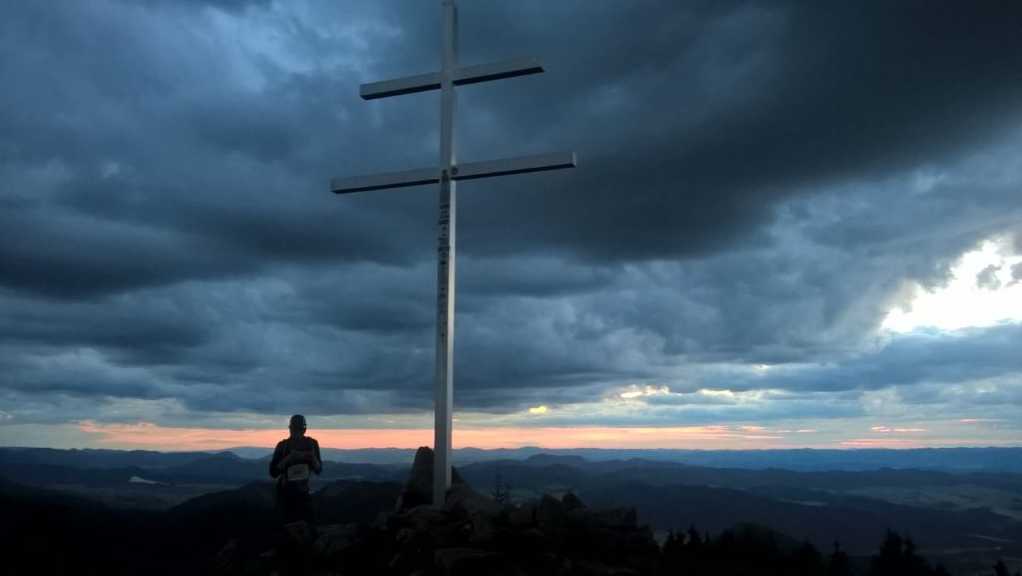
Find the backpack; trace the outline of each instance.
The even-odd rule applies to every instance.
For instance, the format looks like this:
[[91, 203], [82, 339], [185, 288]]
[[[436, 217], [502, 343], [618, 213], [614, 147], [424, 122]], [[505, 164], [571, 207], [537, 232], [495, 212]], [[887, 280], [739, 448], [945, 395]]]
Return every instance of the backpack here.
[[[305, 492], [309, 491], [309, 481], [311, 474], [311, 469], [309, 465], [305, 463], [299, 464], [292, 464], [286, 467], [277, 479], [278, 490], [283, 489], [296, 489]], [[285, 448], [282, 456], [285, 458], [290, 454], [292, 448], [291, 443], [291, 437], [285, 440]]]

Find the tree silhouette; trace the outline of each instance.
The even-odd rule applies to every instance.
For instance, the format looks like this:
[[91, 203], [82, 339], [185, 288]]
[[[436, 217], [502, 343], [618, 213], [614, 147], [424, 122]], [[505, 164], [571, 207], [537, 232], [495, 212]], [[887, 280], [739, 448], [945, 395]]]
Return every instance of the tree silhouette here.
[[947, 574], [946, 570], [941, 564], [932, 569], [926, 560], [917, 554], [915, 545], [911, 538], [903, 538], [897, 533], [889, 530], [880, 548], [879, 553], [872, 558], [870, 567], [869, 576], [938, 576]]
[[851, 569], [848, 556], [841, 548], [839, 542], [834, 541], [834, 549], [830, 556], [827, 572], [828, 576], [851, 576]]
[[[998, 560], [994, 566], [994, 576], [1012, 576], [1002, 559], [998, 559]], [[1016, 571], [1014, 576], [1022, 576], [1022, 572]]]
[[[848, 555], [836, 541], [833, 550], [825, 559], [809, 541], [798, 545], [770, 529], [754, 525], [739, 525], [716, 536], [702, 535], [692, 526], [686, 533], [670, 531], [662, 547], [659, 575], [670, 576], [852, 576], [862, 573], [853, 569]], [[932, 566], [918, 554], [914, 541], [893, 531], [888, 531], [877, 552], [872, 558], [865, 576], [951, 576], [942, 565]], [[994, 566], [995, 576], [1012, 576], [1002, 561]]]

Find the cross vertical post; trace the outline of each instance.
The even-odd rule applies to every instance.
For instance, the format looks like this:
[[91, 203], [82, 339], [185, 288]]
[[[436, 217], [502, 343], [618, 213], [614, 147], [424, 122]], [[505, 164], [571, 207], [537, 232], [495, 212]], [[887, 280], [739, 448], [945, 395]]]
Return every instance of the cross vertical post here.
[[544, 72], [537, 58], [522, 58], [472, 66], [459, 66], [457, 55], [457, 15], [455, 0], [442, 0], [442, 66], [440, 71], [360, 85], [362, 99], [369, 100], [439, 89], [441, 94], [440, 166], [373, 175], [331, 179], [331, 190], [337, 194], [397, 188], [438, 183], [437, 256], [437, 314], [434, 386], [434, 442], [433, 505], [444, 505], [451, 480], [455, 297], [456, 231], [456, 181], [469, 180], [574, 167], [577, 160], [573, 152], [551, 153], [458, 164], [456, 157], [454, 115], [456, 104], [456, 87]]
[[438, 196], [437, 324], [434, 404], [434, 445], [433, 504], [443, 504], [451, 479], [451, 464], [453, 393], [453, 356], [455, 305], [456, 223], [456, 183], [451, 179], [456, 160], [454, 144], [454, 113], [456, 98], [453, 83], [453, 74], [457, 65], [457, 15], [454, 0], [443, 0], [443, 34], [441, 80], [441, 126], [440, 161], [441, 171]]

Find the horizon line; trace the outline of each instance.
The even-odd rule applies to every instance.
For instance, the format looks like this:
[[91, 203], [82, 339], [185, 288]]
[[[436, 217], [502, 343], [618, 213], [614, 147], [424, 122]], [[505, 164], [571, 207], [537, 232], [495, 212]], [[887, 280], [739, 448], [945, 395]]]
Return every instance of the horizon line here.
[[[1022, 449], [1022, 444], [1016, 445], [966, 445], [866, 447], [857, 446], [835, 447], [786, 447], [764, 448], [700, 448], [640, 447], [604, 448], [580, 446], [576, 447], [554, 447], [532, 446], [483, 448], [472, 446], [452, 448], [454, 452], [470, 450], [486, 452], [531, 450], [554, 451], [640, 452], [721, 452], [726, 453], [749, 452], [788, 452], [799, 451], [822, 452], [855, 452], [876, 451], [899, 452], [934, 450], [1013, 450]], [[222, 448], [196, 449], [170, 449], [135, 447], [106, 447], [86, 446], [66, 447], [31, 445], [14, 445], [0, 444], [0, 450], [8, 449], [13, 450], [106, 451], [137, 452], [184, 453], [204, 453], [215, 454], [240, 450], [263, 449], [271, 452], [274, 446], [264, 445], [241, 445]], [[423, 447], [432, 449], [432, 446], [425, 445], [417, 447], [397, 447], [391, 446], [377, 447], [337, 448], [329, 446], [320, 446], [321, 450], [333, 450], [345, 452], [372, 451], [406, 451], [413, 452]]]

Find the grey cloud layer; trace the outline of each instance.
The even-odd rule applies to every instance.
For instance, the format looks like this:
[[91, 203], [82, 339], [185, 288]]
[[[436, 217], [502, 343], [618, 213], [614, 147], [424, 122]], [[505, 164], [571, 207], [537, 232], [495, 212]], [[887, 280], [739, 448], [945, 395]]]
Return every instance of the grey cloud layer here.
[[[631, 382], [670, 380], [675, 387], [738, 387], [836, 391], [1019, 374], [1000, 346], [1013, 332], [991, 331], [955, 341], [905, 341], [863, 356], [863, 347], [908, 278], [933, 287], [945, 280], [950, 260], [986, 236], [1018, 227], [1020, 167], [1015, 159], [1022, 113], [1022, 10], [1012, 2], [938, 7], [923, 3], [831, 4], [628, 3], [464, 3], [461, 59], [469, 63], [524, 54], [542, 55], [549, 74], [464, 90], [459, 119], [460, 157], [470, 160], [564, 148], [579, 149], [579, 170], [466, 185], [461, 188], [457, 401], [461, 407], [507, 413], [542, 402], [567, 405], [591, 400]], [[436, 95], [419, 95], [366, 104], [357, 98], [357, 83], [435, 68], [438, 18], [434, 4], [109, 1], [90, 3], [24, 3], [6, 8], [0, 23], [0, 110], [0, 367], [0, 409], [18, 416], [17, 404], [46, 400], [179, 399], [189, 410], [342, 413], [412, 412], [429, 407], [432, 360], [434, 197], [429, 189], [334, 198], [325, 190], [328, 176], [432, 164], [435, 157]], [[702, 379], [701, 364], [828, 363], [839, 368], [761, 380]]]

